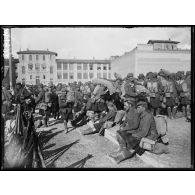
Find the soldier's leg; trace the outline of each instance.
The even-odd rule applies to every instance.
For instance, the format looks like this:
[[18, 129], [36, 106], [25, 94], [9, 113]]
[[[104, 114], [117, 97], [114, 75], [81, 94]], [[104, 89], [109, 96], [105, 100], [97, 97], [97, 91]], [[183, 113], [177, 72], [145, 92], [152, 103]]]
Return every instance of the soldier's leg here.
[[151, 112], [154, 117], [154, 108], [151, 107]]
[[167, 108], [168, 118], [172, 119], [171, 118], [171, 107], [169, 107]]
[[187, 105], [186, 109], [187, 113], [189, 113], [190, 115], [191, 111], [190, 105]]
[[172, 115], [174, 119], [176, 118], [177, 108], [177, 106], [174, 106], [172, 110]]
[[183, 116], [186, 117], [186, 106], [183, 105], [182, 108]]

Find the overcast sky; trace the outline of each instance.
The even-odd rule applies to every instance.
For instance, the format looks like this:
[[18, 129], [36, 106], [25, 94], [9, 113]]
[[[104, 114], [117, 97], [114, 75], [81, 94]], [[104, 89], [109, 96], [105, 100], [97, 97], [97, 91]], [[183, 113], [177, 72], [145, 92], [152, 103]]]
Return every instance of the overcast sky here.
[[97, 59], [109, 59], [110, 56], [115, 55], [121, 55], [125, 52], [129, 51], [136, 47], [136, 45], [140, 43], [145, 44], [151, 39], [166, 40], [170, 38], [175, 41], [179, 41], [181, 43], [177, 46], [184, 49], [191, 49], [191, 35], [190, 28], [159, 28], [155, 27], [150, 28], [139, 27], [135, 28], [70, 28], [12, 28], [12, 52], [15, 58], [17, 56], [16, 52], [20, 50], [26, 50], [27, 48], [30, 50], [44, 50], [48, 49], [51, 51], [59, 53], [57, 58], [74, 58], [91, 59], [94, 57]]

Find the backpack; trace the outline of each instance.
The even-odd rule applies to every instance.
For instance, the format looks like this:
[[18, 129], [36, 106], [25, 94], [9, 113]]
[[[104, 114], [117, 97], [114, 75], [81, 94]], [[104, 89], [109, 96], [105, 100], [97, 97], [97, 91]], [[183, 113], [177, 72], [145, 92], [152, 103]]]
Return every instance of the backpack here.
[[167, 144], [169, 141], [167, 133], [168, 132], [167, 117], [162, 115], [158, 115], [154, 116], [154, 117], [156, 125], [157, 132], [161, 139], [164, 144]]
[[75, 102], [75, 92], [73, 91], [68, 91], [67, 95], [66, 99], [67, 97], [67, 102]]

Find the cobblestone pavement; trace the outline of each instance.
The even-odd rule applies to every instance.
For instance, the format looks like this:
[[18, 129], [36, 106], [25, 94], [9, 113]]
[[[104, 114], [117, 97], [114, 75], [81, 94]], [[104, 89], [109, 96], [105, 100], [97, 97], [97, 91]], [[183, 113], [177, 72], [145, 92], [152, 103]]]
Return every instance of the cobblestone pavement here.
[[[74, 129], [69, 125], [69, 133], [65, 134], [62, 122], [56, 122], [51, 118], [49, 127], [45, 128], [41, 128], [37, 129], [45, 162], [47, 168], [114, 168], [152, 168], [152, 166], [141, 160], [136, 156], [123, 162], [118, 165], [112, 162], [107, 156], [109, 154], [117, 150], [117, 146], [105, 138], [96, 134], [84, 136], [80, 133], [87, 127], [85, 126]], [[187, 168], [190, 167], [191, 145], [190, 123], [185, 122], [184, 118], [173, 120], [168, 120], [169, 130], [170, 145], [169, 143], [170, 154], [154, 155], [152, 156], [168, 167], [183, 167]]]

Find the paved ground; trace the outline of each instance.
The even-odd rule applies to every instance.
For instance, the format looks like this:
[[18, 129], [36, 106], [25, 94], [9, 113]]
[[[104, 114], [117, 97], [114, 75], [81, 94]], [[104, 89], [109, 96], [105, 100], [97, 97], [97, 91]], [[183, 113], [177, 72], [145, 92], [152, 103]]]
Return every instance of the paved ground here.
[[[45, 128], [40, 128], [38, 129], [40, 141], [42, 148], [44, 158], [47, 168], [77, 168], [81, 167], [88, 168], [122, 168], [120, 167], [129, 168], [149, 168], [153, 166], [144, 162], [137, 157], [136, 156], [117, 165], [110, 160], [107, 155], [116, 150], [117, 150], [117, 146], [105, 138], [98, 135], [98, 134], [83, 136], [81, 133], [85, 127], [85, 126], [75, 129], [71, 127], [69, 128], [70, 132], [67, 134], [65, 134], [63, 128], [63, 123], [59, 122], [55, 124], [55, 121], [51, 119], [51, 123], [49, 127]], [[168, 122], [169, 128], [170, 145], [169, 143], [170, 154], [152, 155], [154, 158], [168, 167], [190, 167], [191, 145], [190, 127], [190, 123], [185, 122], [184, 118], [173, 120]]]

